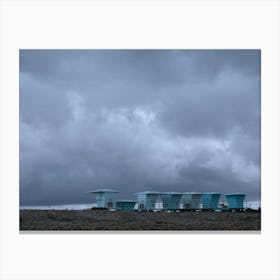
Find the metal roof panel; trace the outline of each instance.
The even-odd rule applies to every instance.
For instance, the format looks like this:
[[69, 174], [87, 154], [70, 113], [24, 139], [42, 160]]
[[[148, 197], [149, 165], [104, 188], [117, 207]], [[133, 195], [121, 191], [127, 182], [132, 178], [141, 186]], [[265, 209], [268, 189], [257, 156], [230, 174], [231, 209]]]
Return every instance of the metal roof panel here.
[[98, 189], [96, 190], [90, 191], [87, 193], [95, 193], [106, 192], [110, 192], [119, 193], [119, 191], [111, 189]]

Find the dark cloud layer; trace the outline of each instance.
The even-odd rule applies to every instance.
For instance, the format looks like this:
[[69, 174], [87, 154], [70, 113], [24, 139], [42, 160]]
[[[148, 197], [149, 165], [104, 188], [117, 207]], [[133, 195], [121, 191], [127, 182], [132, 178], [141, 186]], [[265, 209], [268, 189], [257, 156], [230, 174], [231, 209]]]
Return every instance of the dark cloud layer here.
[[131, 198], [134, 192], [149, 189], [159, 190], [190, 191], [246, 192], [250, 200], [260, 200], [260, 51], [256, 50], [20, 50], [20, 205], [33, 204], [49, 204], [90, 202], [92, 198], [85, 194], [88, 190], [105, 187], [120, 189], [122, 198]]

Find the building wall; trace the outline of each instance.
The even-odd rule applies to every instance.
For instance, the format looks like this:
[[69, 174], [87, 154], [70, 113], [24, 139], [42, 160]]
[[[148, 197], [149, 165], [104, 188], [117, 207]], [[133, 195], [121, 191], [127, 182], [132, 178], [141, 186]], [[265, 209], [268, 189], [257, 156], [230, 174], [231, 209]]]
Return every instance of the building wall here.
[[156, 209], [156, 202], [160, 201], [158, 199], [159, 194], [151, 194], [147, 193], [149, 194], [137, 194], [137, 197], [138, 209], [147, 210], [152, 210]]
[[133, 211], [134, 210], [135, 202], [121, 201], [117, 201], [116, 204], [116, 210], [131, 211]]
[[153, 210], [155, 209], [155, 205], [158, 197], [158, 194], [146, 194], [146, 209], [149, 210]]
[[104, 193], [96, 193], [96, 201], [97, 207], [101, 207], [104, 208], [105, 206], [105, 202]]
[[228, 208], [232, 209], [236, 208], [241, 209], [239, 208], [244, 208], [244, 201], [245, 195], [225, 195], [226, 198], [228, 203]]
[[201, 201], [201, 194], [193, 194], [189, 193], [191, 194], [183, 194], [182, 197], [181, 202], [183, 209], [200, 209]]
[[191, 198], [192, 198], [191, 194], [183, 194], [181, 200], [182, 208], [185, 209], [190, 209], [191, 207]]
[[171, 195], [169, 194], [161, 194], [161, 198], [163, 203], [163, 209], [165, 210], [170, 209], [170, 205]]
[[100, 193], [96, 193], [96, 199], [97, 207], [108, 208], [114, 208], [116, 207], [115, 203], [116, 201], [117, 193], [106, 192], [102, 192]]
[[140, 209], [146, 209], [146, 195], [144, 194], [137, 194], [137, 197], [138, 209], [142, 210]]
[[192, 194], [191, 208], [196, 209], [200, 209], [201, 205], [201, 194]]
[[170, 198], [170, 202], [169, 209], [173, 210], [178, 209], [179, 209], [180, 205], [180, 201], [182, 197], [182, 195], [180, 194], [171, 194]]
[[201, 200], [202, 202], [202, 208], [205, 209], [210, 209], [214, 210], [219, 208], [219, 204], [220, 194], [202, 194]]

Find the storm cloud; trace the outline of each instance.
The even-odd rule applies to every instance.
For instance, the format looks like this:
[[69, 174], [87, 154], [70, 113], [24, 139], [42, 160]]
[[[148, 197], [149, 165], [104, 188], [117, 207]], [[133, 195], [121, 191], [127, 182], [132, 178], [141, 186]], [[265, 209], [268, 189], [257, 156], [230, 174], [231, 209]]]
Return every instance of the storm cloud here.
[[134, 198], [134, 192], [146, 190], [173, 191], [212, 191], [224, 193], [233, 192], [246, 192], [249, 200], [260, 200], [260, 50], [20, 50], [20, 205], [72, 203], [89, 202], [93, 199], [85, 192], [98, 188], [114, 188], [120, 190], [120, 198]]

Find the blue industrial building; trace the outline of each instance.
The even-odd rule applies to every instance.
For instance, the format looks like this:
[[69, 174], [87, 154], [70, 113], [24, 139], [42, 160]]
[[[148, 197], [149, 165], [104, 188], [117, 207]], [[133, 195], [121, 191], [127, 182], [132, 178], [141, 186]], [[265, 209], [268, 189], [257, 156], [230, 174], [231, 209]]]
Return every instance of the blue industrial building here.
[[207, 193], [202, 193], [201, 200], [203, 210], [204, 209], [217, 210], [219, 207], [219, 200], [221, 195], [220, 193], [210, 192], [205, 192]]
[[244, 208], [244, 204], [245, 194], [243, 193], [228, 193], [230, 194], [226, 194], [225, 196], [228, 203], [228, 209], [242, 209]]
[[195, 210], [218, 210], [225, 211], [235, 209], [244, 209], [244, 205], [245, 193], [230, 193], [225, 195], [227, 202], [227, 206], [219, 207], [219, 202], [221, 195], [220, 193], [212, 192], [186, 192], [182, 193], [178, 192], [169, 192], [145, 191], [136, 193], [137, 197], [137, 201], [133, 200], [116, 200], [118, 192], [119, 191], [111, 189], [99, 189], [97, 190], [89, 191], [89, 193], [95, 194], [96, 200], [96, 207], [99, 208], [120, 210], [127, 211], [137, 210], [150, 211], [173, 210], [180, 210], [178, 209], [194, 211]]
[[[161, 194], [160, 192], [152, 191], [142, 191], [144, 192], [140, 192], [136, 193], [137, 197], [137, 209], [140, 210], [153, 210], [162, 208], [162, 203]], [[157, 207], [155, 206], [160, 205]]]
[[203, 195], [199, 192], [185, 192], [182, 194], [181, 203], [181, 209], [200, 209], [201, 207], [201, 195]]
[[182, 193], [176, 192], [163, 192], [159, 194], [161, 195], [160, 196], [163, 204], [163, 209], [166, 210], [174, 210], [179, 209], [180, 205], [180, 202], [182, 197]]
[[117, 195], [119, 192], [115, 190], [109, 189], [97, 189], [99, 190], [89, 191], [89, 193], [95, 194], [96, 202], [97, 207], [100, 208], [115, 209], [116, 207], [116, 199]]
[[120, 200], [116, 201], [116, 210], [129, 211], [133, 211], [136, 203], [136, 201], [130, 200]]

